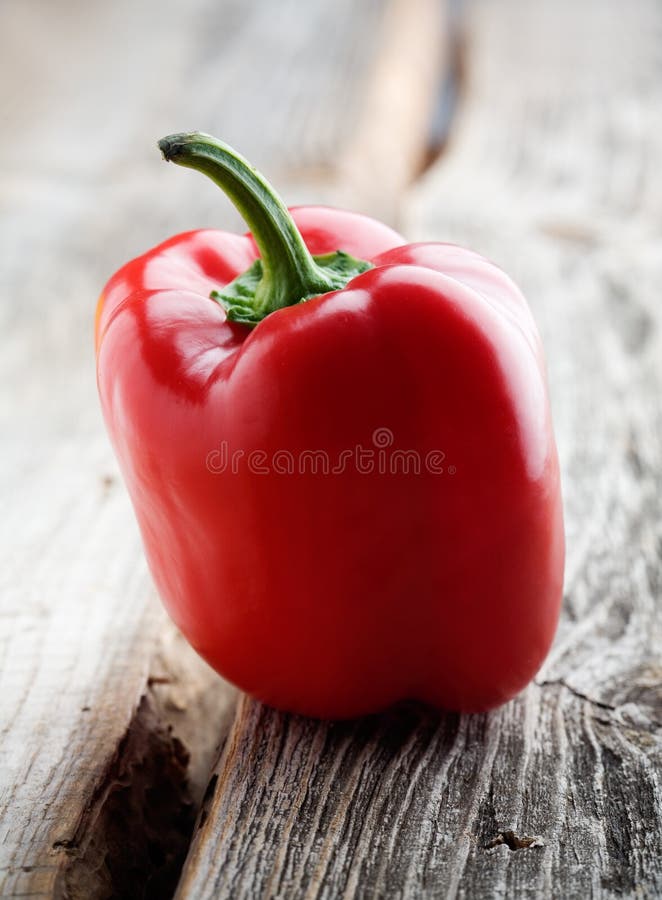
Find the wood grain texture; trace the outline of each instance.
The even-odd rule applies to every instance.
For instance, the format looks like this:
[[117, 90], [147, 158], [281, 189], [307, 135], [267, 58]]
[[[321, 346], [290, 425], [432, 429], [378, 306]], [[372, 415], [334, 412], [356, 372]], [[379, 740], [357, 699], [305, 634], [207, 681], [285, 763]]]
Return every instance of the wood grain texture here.
[[334, 202], [342, 206], [369, 211], [371, 215], [392, 224], [396, 222], [401, 209], [403, 193], [423, 167], [430, 137], [431, 125], [445, 76], [450, 75], [452, 35], [449, 4], [435, 0], [393, 0], [385, 10], [375, 59], [368, 77], [359, 116], [353, 134], [349, 136], [339, 155], [333, 183]]
[[545, 340], [565, 490], [568, 555], [564, 612], [553, 652], [535, 682], [515, 701], [489, 715], [458, 718], [408, 706], [352, 723], [324, 723], [282, 715], [244, 698], [214, 775], [177, 896], [189, 900], [217, 897], [394, 898], [653, 898], [662, 895], [662, 342], [660, 331], [662, 171], [659, 167], [662, 99], [662, 7], [652, 0], [623, 5], [612, 0], [487, 1], [470, 5], [462, 112], [447, 154], [422, 180], [407, 205], [407, 231], [412, 238], [456, 241], [474, 246], [514, 274], [530, 300]]
[[[201, 795], [234, 698], [230, 691], [175, 635], [153, 595], [131, 510], [101, 425], [95, 388], [91, 333], [95, 299], [109, 274], [127, 259], [179, 230], [206, 226], [243, 227], [221, 195], [196, 175], [161, 165], [154, 142], [165, 133], [193, 128], [220, 134], [280, 182], [289, 201], [320, 200], [314, 181], [334, 182], [337, 163], [365, 110], [365, 98], [379, 51], [387, 0], [325, 2], [210, 0], [93, 4], [77, 0], [0, 4], [0, 114], [4, 136], [0, 148], [0, 283], [3, 353], [0, 359], [0, 426], [2, 433], [0, 548], [3, 598], [0, 620], [0, 895], [100, 897], [165, 890], [157, 872], [147, 885], [141, 867], [159, 870], [158, 855], [177, 854], [181, 848], [179, 816]], [[173, 794], [163, 812], [164, 847], [153, 827], [165, 781], [173, 782]], [[118, 844], [136, 842], [133, 860]], [[192, 755], [187, 766], [179, 739]]]

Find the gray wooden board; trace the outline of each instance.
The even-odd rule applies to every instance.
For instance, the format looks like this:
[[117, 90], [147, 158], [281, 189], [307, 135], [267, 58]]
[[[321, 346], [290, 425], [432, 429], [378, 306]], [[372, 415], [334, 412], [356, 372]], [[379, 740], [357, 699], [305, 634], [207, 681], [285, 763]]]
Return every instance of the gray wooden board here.
[[662, 364], [660, 290], [662, 279], [662, 121], [662, 6], [655, 1], [487, 0], [471, 4], [467, 27], [463, 104], [447, 153], [418, 184], [407, 207], [405, 228], [411, 238], [456, 241], [474, 246], [513, 273], [532, 303], [545, 342], [564, 481], [568, 550], [564, 612], [553, 651], [535, 683], [513, 702], [487, 716], [459, 717], [408, 707], [352, 723], [324, 723], [283, 715], [244, 698], [216, 769], [179, 889], [178, 898], [464, 897], [650, 898], [662, 895], [662, 613], [660, 600], [662, 541]]

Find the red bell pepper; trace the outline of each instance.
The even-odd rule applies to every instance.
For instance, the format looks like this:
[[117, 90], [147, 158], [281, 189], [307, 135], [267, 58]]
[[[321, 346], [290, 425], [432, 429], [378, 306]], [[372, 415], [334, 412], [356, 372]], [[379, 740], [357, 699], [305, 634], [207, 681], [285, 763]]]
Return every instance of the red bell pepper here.
[[555, 631], [562, 592], [564, 545], [560, 483], [540, 339], [523, 295], [501, 270], [472, 251], [441, 243], [406, 244], [392, 229], [361, 215], [319, 207], [287, 208], [260, 175], [232, 149], [203, 134], [181, 134], [159, 142], [165, 159], [206, 173], [228, 194], [252, 230], [246, 237], [205, 229], [176, 236], [121, 268], [102, 291], [97, 318], [98, 384], [104, 416], [136, 512], [153, 578], [171, 616], [196, 650], [229, 681], [278, 708], [321, 716], [344, 717], [375, 711], [405, 697], [453, 710], [481, 711], [510, 699], [533, 677], [547, 653]]

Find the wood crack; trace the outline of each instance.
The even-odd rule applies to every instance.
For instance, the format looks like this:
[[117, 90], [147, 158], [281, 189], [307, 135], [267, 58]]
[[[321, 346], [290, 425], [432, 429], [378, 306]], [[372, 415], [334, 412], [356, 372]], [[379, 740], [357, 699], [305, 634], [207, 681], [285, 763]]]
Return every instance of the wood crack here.
[[502, 845], [507, 846], [509, 850], [514, 851], [524, 849], [544, 847], [544, 841], [539, 836], [519, 836], [512, 830], [506, 830], [501, 832], [485, 846], [485, 849], [490, 850]]
[[549, 680], [539, 681], [534, 682], [537, 686], [542, 688], [556, 686], [562, 687], [569, 691], [572, 695], [587, 702], [592, 705], [604, 710], [615, 711], [619, 708], [614, 705], [593, 698], [575, 688], [562, 678]]
[[[563, 678], [540, 681], [535, 681], [536, 686], [541, 688], [558, 686], [564, 688], [575, 697], [597, 708], [610, 712], [617, 713], [623, 706], [623, 704], [612, 704], [598, 700], [584, 693], [570, 684]], [[650, 716], [647, 712], [642, 712], [646, 717], [647, 724], [654, 729], [658, 728], [662, 728], [662, 722]], [[613, 717], [608, 723], [617, 726], [623, 726], [624, 723]], [[627, 727], [630, 729], [643, 727], [629, 720]]]
[[53, 841], [52, 851], [60, 858], [54, 896], [63, 900], [125, 896], [149, 898], [171, 896], [175, 889], [192, 834], [196, 811], [187, 778], [189, 753], [181, 742], [160, 719], [150, 698], [145, 694], [102, 781], [82, 814], [74, 835]]

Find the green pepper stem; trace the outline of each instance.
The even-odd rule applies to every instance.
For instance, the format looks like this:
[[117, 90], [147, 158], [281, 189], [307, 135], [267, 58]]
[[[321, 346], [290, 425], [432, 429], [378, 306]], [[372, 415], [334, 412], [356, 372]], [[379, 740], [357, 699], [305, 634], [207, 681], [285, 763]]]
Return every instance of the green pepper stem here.
[[305, 298], [333, 290], [336, 286], [333, 279], [315, 262], [283, 201], [258, 171], [231, 147], [204, 133], [181, 133], [165, 137], [157, 143], [165, 160], [196, 170], [206, 175], [222, 189], [244, 218], [257, 244], [261, 257], [261, 278], [256, 286], [252, 306], [262, 317], [277, 309], [294, 304]]

